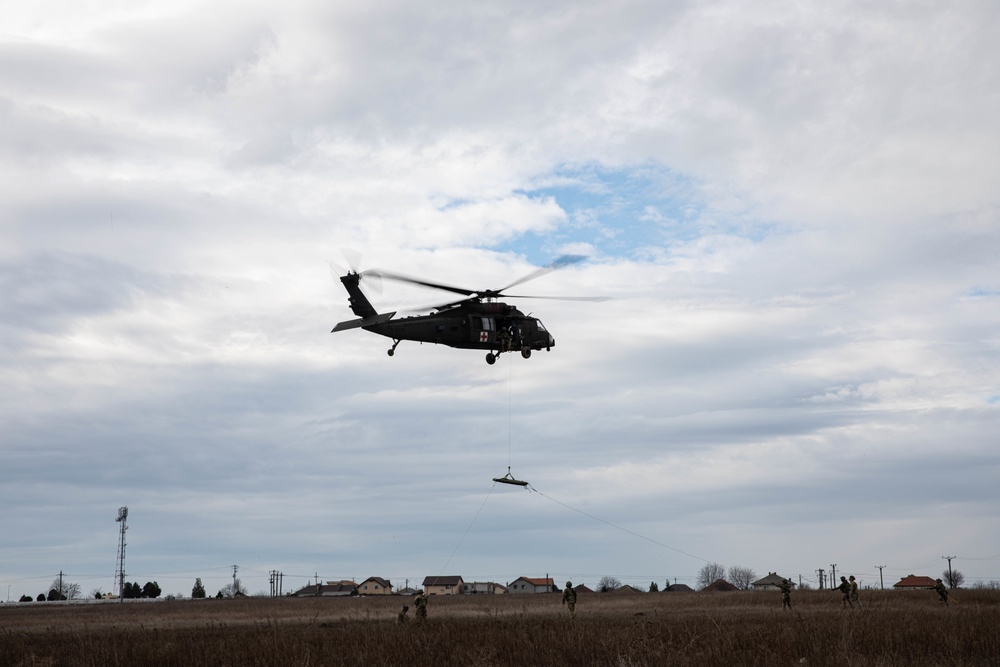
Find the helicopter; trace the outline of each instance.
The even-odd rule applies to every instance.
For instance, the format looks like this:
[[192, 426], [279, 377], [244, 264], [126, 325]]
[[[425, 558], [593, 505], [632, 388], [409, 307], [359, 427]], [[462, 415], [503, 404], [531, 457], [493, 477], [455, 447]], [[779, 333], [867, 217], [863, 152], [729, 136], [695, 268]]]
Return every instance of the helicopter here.
[[[498, 301], [500, 297], [568, 300], [573, 301], [607, 301], [607, 297], [575, 297], [511, 295], [503, 294], [506, 290], [560, 268], [583, 261], [586, 257], [578, 255], [565, 255], [500, 289], [475, 290], [452, 286], [379, 270], [358, 271], [354, 268], [338, 278], [348, 292], [350, 308], [358, 318], [338, 323], [330, 333], [359, 328], [393, 339], [393, 343], [386, 353], [391, 357], [402, 340], [440, 344], [455, 348], [487, 350], [486, 363], [494, 365], [500, 354], [518, 352], [527, 360], [533, 351], [550, 350], [555, 344], [555, 339], [538, 318], [527, 315], [514, 306]], [[378, 313], [360, 288], [362, 279], [370, 276], [412, 284], [464, 295], [462, 299], [429, 308], [432, 313], [393, 319], [397, 312]]]

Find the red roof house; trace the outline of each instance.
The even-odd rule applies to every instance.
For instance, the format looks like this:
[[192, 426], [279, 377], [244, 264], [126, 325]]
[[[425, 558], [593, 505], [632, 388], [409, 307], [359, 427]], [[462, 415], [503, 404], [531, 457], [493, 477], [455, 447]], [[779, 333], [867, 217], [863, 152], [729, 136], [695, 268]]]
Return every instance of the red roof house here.
[[925, 589], [932, 588], [936, 585], [936, 581], [932, 578], [927, 576], [919, 576], [911, 574], [903, 578], [893, 586], [896, 589], [904, 590], [911, 589]]

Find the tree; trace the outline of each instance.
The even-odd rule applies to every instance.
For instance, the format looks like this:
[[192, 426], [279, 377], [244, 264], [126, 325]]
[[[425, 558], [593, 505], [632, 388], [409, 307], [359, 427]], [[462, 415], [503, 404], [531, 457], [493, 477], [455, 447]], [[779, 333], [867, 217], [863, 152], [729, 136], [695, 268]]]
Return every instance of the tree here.
[[41, 602], [47, 601], [46, 600], [45, 594], [42, 593], [37, 596], [36, 601]]
[[220, 590], [218, 597], [223, 597], [230, 598], [242, 596], [247, 596], [247, 591], [239, 579], [235, 579], [234, 584], [228, 584]]
[[944, 582], [950, 588], [959, 588], [964, 583], [965, 579], [964, 575], [957, 570], [944, 570], [942, 578]]
[[147, 582], [142, 589], [142, 597], [153, 599], [157, 598], [161, 595], [162, 591], [157, 582]]
[[19, 601], [23, 603], [24, 602], [31, 602], [35, 600], [32, 597], [25, 594], [22, 594], [22, 595]]
[[125, 582], [122, 593], [122, 597], [126, 599], [134, 599], [143, 597], [143, 590], [137, 582]]
[[649, 588], [649, 592], [659, 592], [658, 584], [654, 581], [650, 584]]
[[[81, 589], [79, 584], [69, 582], [64, 579], [62, 581], [56, 576], [49, 588], [58, 592], [59, 596], [53, 599], [76, 599], [80, 597]], [[49, 600], [52, 600], [51, 595]]]
[[49, 590], [48, 597], [48, 601], [59, 601], [67, 599], [66, 597], [55, 588]]
[[615, 590], [623, 586], [620, 580], [613, 576], [604, 576], [598, 583], [598, 591], [603, 593]]
[[699, 571], [697, 582], [698, 589], [703, 589], [717, 580], [724, 578], [726, 569], [723, 565], [716, 563], [706, 563]]
[[728, 581], [741, 590], [750, 590], [752, 582], [758, 578], [756, 574], [752, 568], [739, 566], [731, 566], [728, 571]]
[[192, 590], [191, 597], [195, 599], [204, 599], [206, 596], [206, 591], [201, 579], [196, 577], [196, 581]]

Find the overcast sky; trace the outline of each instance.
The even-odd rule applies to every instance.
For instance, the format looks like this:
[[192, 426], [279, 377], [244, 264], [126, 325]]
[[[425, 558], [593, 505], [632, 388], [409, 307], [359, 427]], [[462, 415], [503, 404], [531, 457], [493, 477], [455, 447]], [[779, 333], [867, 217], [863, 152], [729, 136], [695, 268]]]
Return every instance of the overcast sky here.
[[[815, 581], [818, 568], [856, 574], [866, 585], [915, 573], [939, 577], [949, 556], [970, 581], [1000, 579], [1000, 189], [1000, 5], [990, 0], [940, 3], [638, 2], [240, 2], [44, 0], [5, 8], [0, 37], [0, 567], [0, 596], [38, 595], [62, 571], [85, 591], [113, 589], [120, 506], [129, 506], [126, 578], [188, 595], [197, 576], [213, 595], [237, 573], [250, 592], [267, 591], [269, 570], [283, 571], [285, 591], [319, 579], [386, 577], [399, 587], [439, 573], [502, 582], [547, 574], [594, 586], [604, 574], [641, 586], [668, 578], [691, 584], [706, 561]], [[604, 303], [518, 302], [544, 322], [558, 342], [552, 351], [485, 364], [482, 352], [403, 342], [390, 359], [389, 340], [360, 330], [331, 334], [334, 323], [354, 317], [328, 265], [387, 269], [475, 289], [501, 287], [566, 252], [590, 258], [518, 288], [525, 293], [613, 296]], [[451, 297], [387, 282], [371, 297], [380, 311], [437, 303]], [[492, 484], [508, 467], [540, 493]]]

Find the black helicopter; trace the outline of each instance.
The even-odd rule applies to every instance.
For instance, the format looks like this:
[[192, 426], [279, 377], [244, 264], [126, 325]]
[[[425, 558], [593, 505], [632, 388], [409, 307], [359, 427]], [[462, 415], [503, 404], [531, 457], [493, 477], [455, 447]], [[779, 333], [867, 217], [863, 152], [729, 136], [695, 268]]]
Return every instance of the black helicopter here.
[[[394, 342], [387, 354], [392, 357], [398, 344], [404, 340], [441, 344], [456, 348], [487, 350], [486, 362], [493, 365], [501, 353], [519, 351], [526, 360], [534, 350], [551, 350], [556, 341], [539, 319], [523, 313], [513, 306], [497, 301], [499, 297], [549, 299], [580, 301], [605, 301], [604, 297], [520, 296], [503, 294], [506, 290], [555, 270], [585, 260], [583, 256], [565, 255], [500, 289], [494, 290], [474, 290], [446, 285], [383, 271], [370, 270], [359, 272], [353, 269], [339, 279], [347, 290], [351, 309], [358, 318], [338, 323], [331, 332], [360, 328], [391, 338]], [[461, 294], [466, 298], [433, 307], [431, 314], [393, 319], [395, 312], [378, 313], [361, 290], [360, 283], [365, 276], [373, 276]]]

